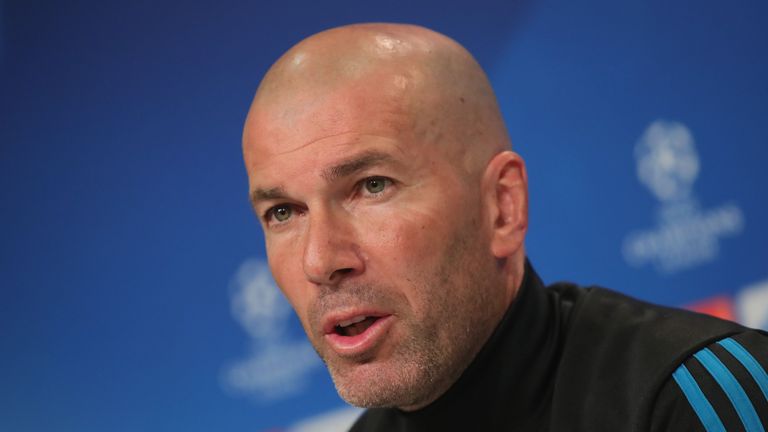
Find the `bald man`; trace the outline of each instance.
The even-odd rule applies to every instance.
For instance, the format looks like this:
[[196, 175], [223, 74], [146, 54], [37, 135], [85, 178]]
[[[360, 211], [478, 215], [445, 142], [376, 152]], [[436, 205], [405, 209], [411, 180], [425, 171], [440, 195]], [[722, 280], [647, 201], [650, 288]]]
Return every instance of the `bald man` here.
[[[483, 430], [550, 431], [708, 430], [712, 424], [745, 426], [741, 411], [751, 426], [766, 422], [768, 379], [764, 371], [768, 354], [763, 335], [724, 321], [644, 304], [604, 289], [560, 284], [545, 288], [526, 259], [524, 239], [528, 223], [527, 177], [523, 160], [513, 151], [489, 81], [473, 57], [455, 41], [423, 27], [388, 24], [350, 25], [316, 34], [294, 46], [273, 65], [259, 86], [245, 124], [243, 147], [252, 204], [264, 228], [268, 260], [275, 280], [299, 316], [307, 336], [327, 366], [341, 397], [353, 405], [369, 408], [352, 430], [390, 431]], [[746, 396], [731, 404], [696, 357], [712, 351]], [[699, 394], [709, 403], [710, 411], [693, 402]], [[728, 358], [729, 347], [748, 355]]]

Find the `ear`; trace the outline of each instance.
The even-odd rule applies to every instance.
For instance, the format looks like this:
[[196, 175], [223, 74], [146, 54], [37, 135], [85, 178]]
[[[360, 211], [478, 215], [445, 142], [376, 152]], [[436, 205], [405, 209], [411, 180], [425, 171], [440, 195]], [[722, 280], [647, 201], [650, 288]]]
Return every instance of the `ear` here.
[[483, 178], [483, 193], [488, 216], [491, 223], [491, 251], [496, 258], [505, 258], [522, 251], [528, 224], [528, 201], [527, 178], [524, 161], [519, 155], [511, 151], [505, 151], [498, 154], [488, 163]]

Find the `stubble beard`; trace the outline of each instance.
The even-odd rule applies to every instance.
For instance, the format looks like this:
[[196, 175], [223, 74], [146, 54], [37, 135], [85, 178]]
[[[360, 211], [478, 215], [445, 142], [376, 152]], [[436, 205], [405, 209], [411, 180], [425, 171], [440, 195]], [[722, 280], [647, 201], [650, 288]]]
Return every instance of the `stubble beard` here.
[[[450, 388], [468, 366], [487, 339], [500, 318], [493, 311], [492, 302], [499, 300], [493, 296], [488, 277], [495, 269], [495, 264], [487, 251], [480, 250], [470, 236], [474, 234], [465, 229], [455, 237], [444, 252], [439, 264], [432, 274], [420, 274], [418, 292], [422, 293], [424, 304], [432, 304], [423, 318], [398, 321], [405, 339], [400, 340], [391, 355], [385, 361], [351, 365], [331, 356], [326, 356], [316, 347], [328, 368], [339, 395], [350, 404], [361, 407], [397, 407], [408, 411], [418, 409], [432, 402]], [[360, 382], [360, 368], [364, 368], [365, 382]]]

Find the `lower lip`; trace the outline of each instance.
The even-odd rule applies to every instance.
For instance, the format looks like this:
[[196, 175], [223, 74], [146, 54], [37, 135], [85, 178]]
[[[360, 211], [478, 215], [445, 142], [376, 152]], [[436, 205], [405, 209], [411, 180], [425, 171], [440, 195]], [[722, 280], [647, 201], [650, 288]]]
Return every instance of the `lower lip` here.
[[372, 349], [379, 344], [388, 331], [392, 324], [393, 317], [390, 315], [379, 318], [368, 328], [364, 332], [354, 336], [343, 336], [336, 333], [330, 333], [325, 335], [326, 340], [333, 350], [342, 357], [355, 357], [364, 354]]

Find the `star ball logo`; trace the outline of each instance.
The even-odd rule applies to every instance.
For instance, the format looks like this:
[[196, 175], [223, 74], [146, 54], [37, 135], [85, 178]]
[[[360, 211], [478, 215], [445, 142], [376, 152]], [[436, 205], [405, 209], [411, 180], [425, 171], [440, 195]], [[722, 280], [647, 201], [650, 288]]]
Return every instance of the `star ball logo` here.
[[675, 122], [657, 120], [650, 124], [636, 144], [635, 151], [638, 178], [658, 200], [656, 227], [630, 233], [624, 240], [622, 252], [626, 262], [636, 268], [650, 263], [661, 273], [673, 273], [712, 261], [718, 257], [720, 239], [741, 233], [744, 225], [743, 213], [739, 207], [731, 203], [707, 210], [700, 208], [693, 186], [701, 170], [701, 164], [691, 132], [685, 125]]
[[298, 394], [309, 385], [308, 381], [311, 374], [322, 364], [309, 342], [302, 336], [297, 337], [291, 334], [290, 327], [298, 325], [287, 301], [276, 286], [266, 263], [254, 257], [243, 262], [230, 284], [232, 315], [244, 329], [250, 338], [249, 355], [224, 367], [221, 378], [224, 388], [233, 393], [250, 395], [261, 401], [270, 401], [287, 398]]
[[693, 184], [699, 173], [700, 168], [699, 159], [695, 149], [692, 136], [688, 128], [678, 123], [656, 121], [649, 126], [635, 147], [635, 156], [637, 163], [637, 172], [639, 180], [663, 203], [685, 200], [689, 198]]

